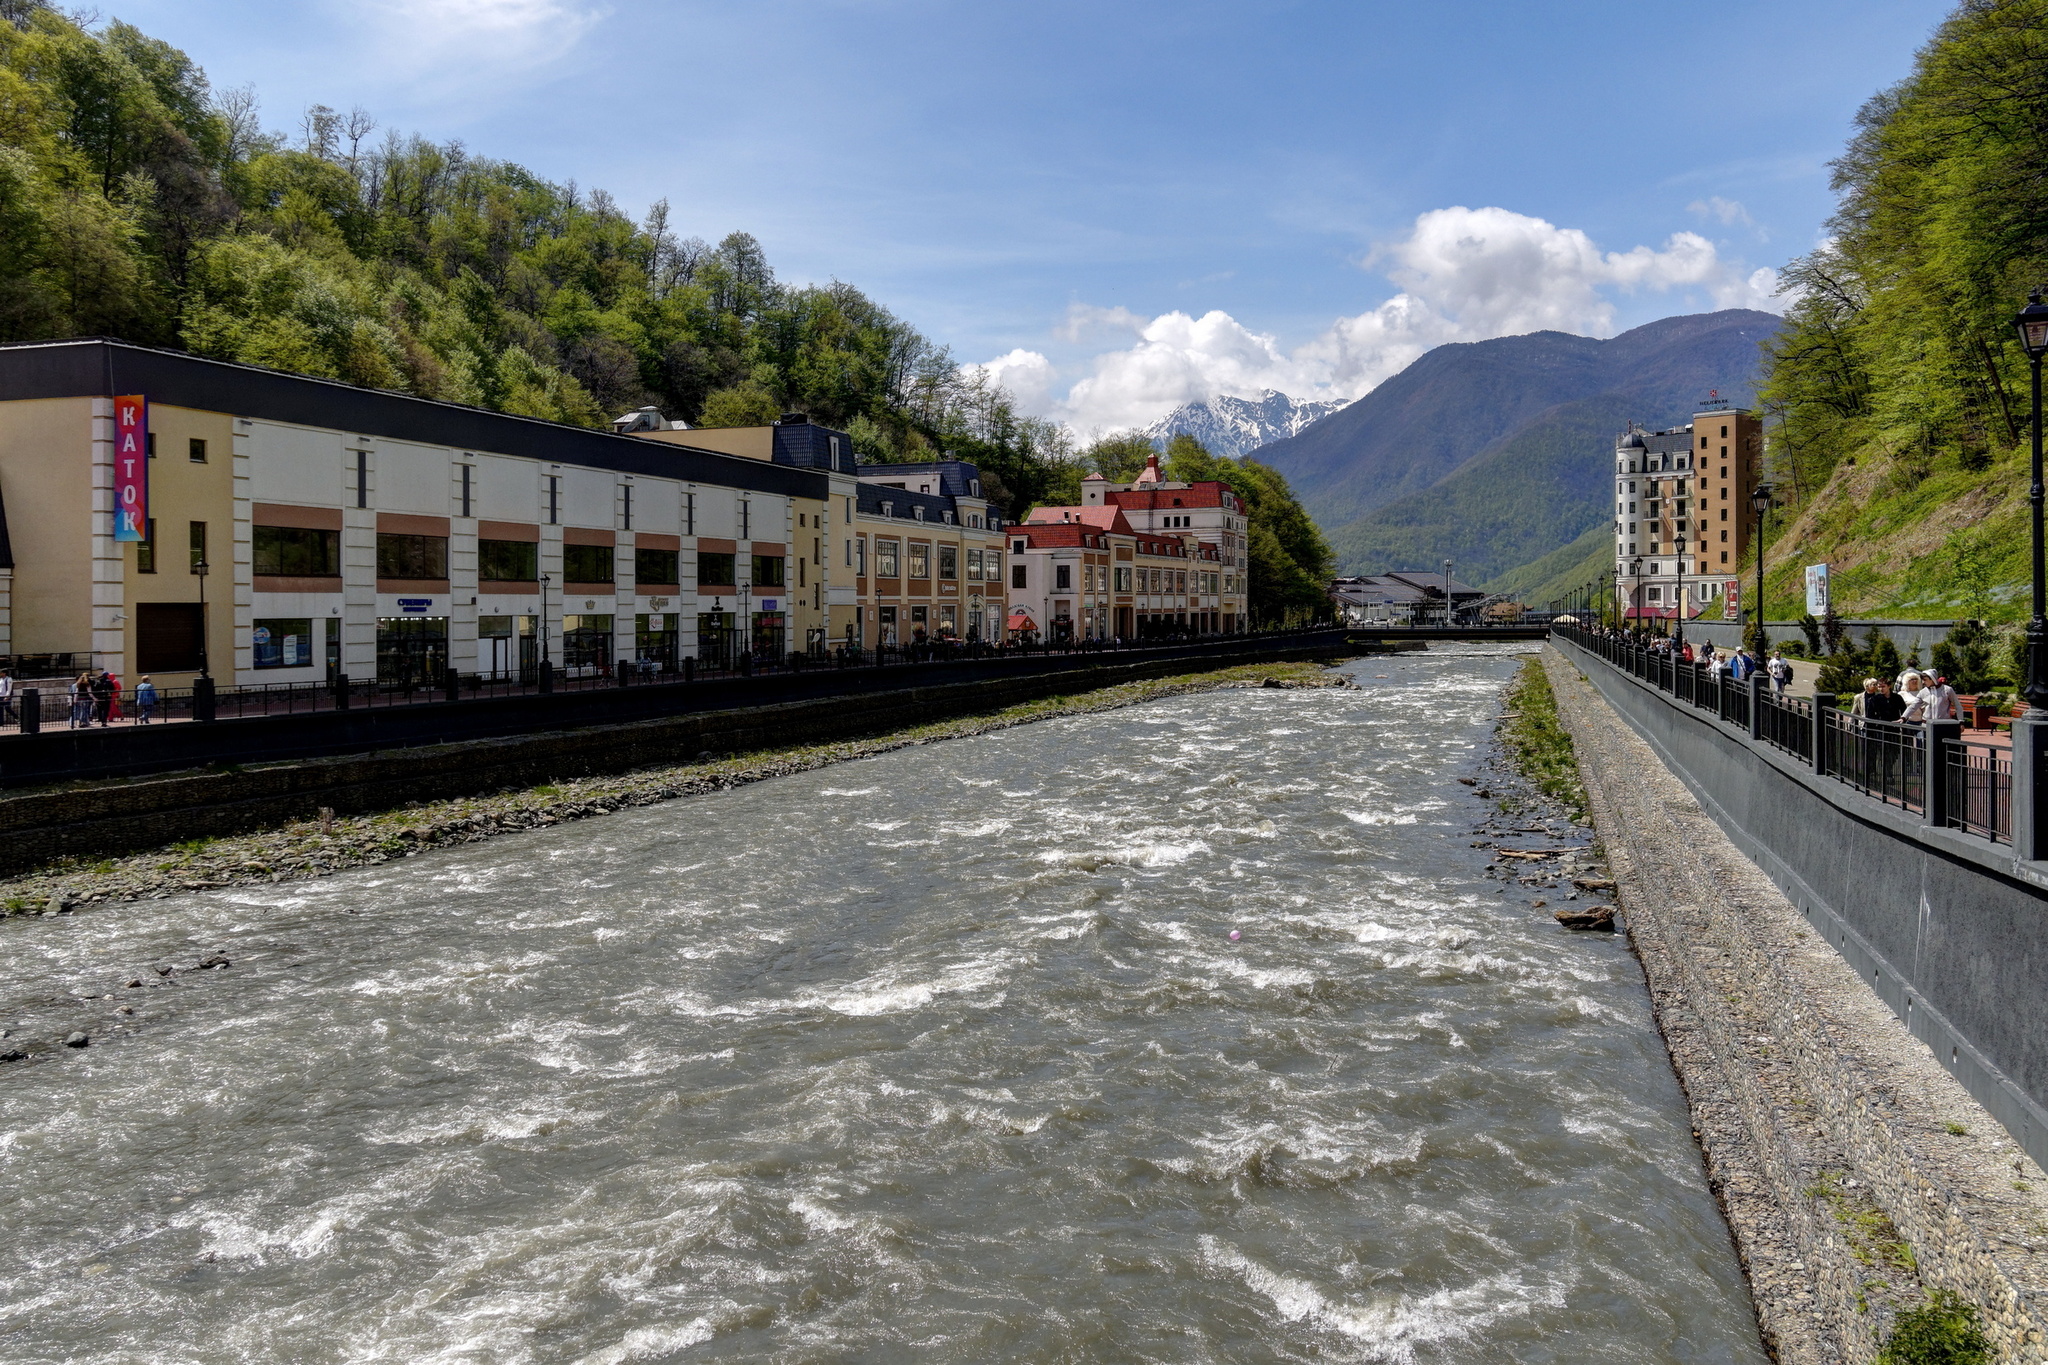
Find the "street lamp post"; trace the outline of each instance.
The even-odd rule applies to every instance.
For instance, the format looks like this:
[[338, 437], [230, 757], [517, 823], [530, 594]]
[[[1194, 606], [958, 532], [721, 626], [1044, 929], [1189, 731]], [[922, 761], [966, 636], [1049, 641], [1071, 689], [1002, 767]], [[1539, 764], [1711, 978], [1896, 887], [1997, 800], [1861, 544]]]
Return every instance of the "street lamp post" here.
[[1454, 623], [1453, 601], [1452, 594], [1452, 560], [1447, 558], [1444, 562], [1445, 596], [1446, 605], [1445, 616], [1445, 624], [1447, 629], [1451, 628]]
[[1629, 572], [1631, 583], [1629, 594], [1629, 601], [1632, 608], [1640, 609], [1640, 596], [1643, 559], [1642, 555], [1635, 555], [1630, 559]]
[[1756, 545], [1756, 566], [1757, 582], [1755, 600], [1753, 604], [1753, 620], [1760, 654], [1767, 643], [1762, 639], [1764, 632], [1764, 532], [1766, 515], [1772, 504], [1773, 488], [1768, 484], [1760, 484], [1753, 492], [1751, 501], [1757, 520]]
[[2048, 755], [2043, 737], [2048, 737], [2048, 571], [2044, 571], [2042, 383], [2042, 361], [2048, 353], [2048, 307], [2038, 289], [2030, 293], [2028, 305], [2015, 317], [2014, 324], [2031, 369], [2031, 481], [2029, 498], [2031, 533], [2031, 615], [2027, 629], [2027, 666], [2023, 692], [2029, 709], [2014, 722], [2012, 826], [2015, 856], [2022, 861], [2039, 861], [2048, 847], [2048, 803], [2042, 800], [2048, 780]]
[[210, 565], [203, 560], [192, 565], [191, 572], [198, 579], [199, 603], [201, 608], [199, 642], [199, 677], [210, 681], [207, 618], [205, 592], [206, 579], [210, 571]]

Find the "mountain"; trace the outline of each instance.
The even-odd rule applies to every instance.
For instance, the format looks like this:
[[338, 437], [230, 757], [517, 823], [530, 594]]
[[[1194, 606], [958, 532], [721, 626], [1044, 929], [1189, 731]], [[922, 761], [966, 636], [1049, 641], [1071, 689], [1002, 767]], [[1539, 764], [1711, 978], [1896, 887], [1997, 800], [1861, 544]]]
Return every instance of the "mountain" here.
[[1258, 458], [1280, 470], [1328, 529], [1333, 531], [1373, 511], [1427, 490], [1557, 405], [1612, 392], [1639, 402], [1634, 415], [1658, 424], [1716, 389], [1746, 400], [1757, 364], [1756, 343], [1778, 327], [1777, 317], [1748, 309], [1662, 319], [1605, 341], [1553, 331], [1438, 347], [1342, 410], [1262, 449]]
[[1480, 582], [1542, 557], [1608, 521], [1607, 463], [1613, 435], [1632, 419], [1659, 427], [1685, 420], [1713, 389], [1736, 404], [1752, 402], [1762, 342], [1777, 333], [1779, 318], [1747, 309], [1664, 319], [1604, 340], [1547, 332], [1440, 347], [1345, 409], [1259, 451], [1259, 459], [1280, 470], [1328, 532], [1342, 572], [1372, 572], [1451, 556], [1468, 579]]
[[1185, 404], [1139, 433], [1163, 450], [1174, 435], [1185, 433], [1196, 438], [1212, 452], [1234, 458], [1294, 434], [1345, 406], [1333, 401], [1298, 400], [1276, 390], [1266, 390], [1255, 400], [1223, 396]]

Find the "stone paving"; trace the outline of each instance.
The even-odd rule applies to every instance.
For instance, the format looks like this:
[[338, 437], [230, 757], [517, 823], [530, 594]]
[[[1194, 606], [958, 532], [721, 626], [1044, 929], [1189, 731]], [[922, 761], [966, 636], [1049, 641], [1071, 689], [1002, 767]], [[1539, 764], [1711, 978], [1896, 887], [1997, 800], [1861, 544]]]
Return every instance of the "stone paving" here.
[[2002, 1361], [2048, 1362], [2048, 1179], [1832, 949], [1759, 868], [1744, 857], [1649, 747], [1559, 653], [1544, 654], [1563, 722], [1572, 734], [1592, 814], [1675, 1067], [1686, 1091], [1709, 1174], [1747, 1271], [1766, 1344], [1780, 1362], [1868, 1361], [1875, 1355], [1897, 1311], [1945, 1288], [1978, 1305]]

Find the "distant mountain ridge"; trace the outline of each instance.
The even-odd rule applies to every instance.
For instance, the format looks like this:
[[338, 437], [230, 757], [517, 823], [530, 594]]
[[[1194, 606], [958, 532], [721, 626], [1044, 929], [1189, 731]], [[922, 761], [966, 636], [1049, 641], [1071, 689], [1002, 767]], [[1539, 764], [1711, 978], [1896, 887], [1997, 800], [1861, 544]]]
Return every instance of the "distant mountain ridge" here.
[[1187, 403], [1145, 428], [1139, 433], [1163, 450], [1174, 435], [1189, 434], [1214, 453], [1236, 458], [1275, 441], [1294, 436], [1315, 422], [1340, 410], [1345, 404], [1334, 401], [1302, 400], [1270, 388], [1254, 399], [1219, 396]]
[[1439, 347], [1344, 409], [1258, 451], [1258, 459], [1280, 470], [1329, 535], [1343, 573], [1368, 573], [1454, 558], [1460, 575], [1482, 583], [1558, 550], [1611, 519], [1607, 466], [1610, 438], [1630, 419], [1661, 426], [1684, 421], [1717, 389], [1723, 401], [1749, 404], [1760, 365], [1760, 345], [1781, 326], [1777, 316], [1748, 309], [1663, 319], [1604, 340], [1549, 331]]

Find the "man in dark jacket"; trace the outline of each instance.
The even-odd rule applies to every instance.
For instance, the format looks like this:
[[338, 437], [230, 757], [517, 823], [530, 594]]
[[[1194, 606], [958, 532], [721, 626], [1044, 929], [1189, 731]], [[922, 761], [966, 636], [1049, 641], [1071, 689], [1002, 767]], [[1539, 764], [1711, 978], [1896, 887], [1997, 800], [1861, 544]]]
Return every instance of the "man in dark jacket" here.
[[102, 727], [109, 726], [110, 710], [117, 690], [110, 674], [103, 670], [94, 675], [89, 686], [92, 706], [92, 720]]

